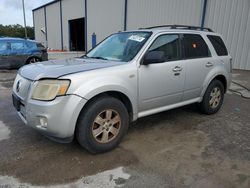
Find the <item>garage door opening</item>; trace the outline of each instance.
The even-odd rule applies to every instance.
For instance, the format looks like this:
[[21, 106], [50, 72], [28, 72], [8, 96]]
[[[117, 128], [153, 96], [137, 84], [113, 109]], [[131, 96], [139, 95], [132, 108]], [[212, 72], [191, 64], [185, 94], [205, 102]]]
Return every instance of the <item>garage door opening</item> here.
[[69, 33], [70, 39], [69, 37], [70, 46], [70, 50], [73, 51], [85, 51], [85, 19], [83, 18], [78, 18], [80, 19], [69, 20]]

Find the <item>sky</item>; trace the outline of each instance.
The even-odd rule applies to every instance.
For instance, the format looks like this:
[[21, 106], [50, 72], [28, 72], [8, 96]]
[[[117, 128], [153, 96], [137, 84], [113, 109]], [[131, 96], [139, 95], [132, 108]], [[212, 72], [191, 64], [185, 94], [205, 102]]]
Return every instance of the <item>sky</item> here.
[[[5, 25], [17, 24], [24, 25], [23, 14], [22, 4], [22, 0], [0, 0], [0, 24]], [[36, 8], [46, 3], [53, 1], [54, 0], [24, 0], [25, 4], [26, 14], [26, 22], [28, 26], [33, 26], [32, 9]]]

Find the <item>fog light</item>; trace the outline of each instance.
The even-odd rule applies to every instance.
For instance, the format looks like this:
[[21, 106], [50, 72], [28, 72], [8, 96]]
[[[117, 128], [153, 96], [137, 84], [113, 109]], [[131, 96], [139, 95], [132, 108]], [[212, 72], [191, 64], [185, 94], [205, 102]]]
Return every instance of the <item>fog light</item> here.
[[47, 129], [48, 123], [48, 121], [46, 117], [38, 117], [39, 119], [39, 125], [36, 126], [39, 128]]

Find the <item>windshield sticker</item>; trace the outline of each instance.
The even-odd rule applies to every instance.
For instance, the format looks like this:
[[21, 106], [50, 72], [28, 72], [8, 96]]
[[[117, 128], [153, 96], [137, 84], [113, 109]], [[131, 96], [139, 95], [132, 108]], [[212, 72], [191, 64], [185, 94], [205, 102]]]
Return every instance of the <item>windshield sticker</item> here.
[[129, 40], [137, 41], [138, 42], [142, 42], [145, 38], [137, 35], [133, 35], [129, 37]]

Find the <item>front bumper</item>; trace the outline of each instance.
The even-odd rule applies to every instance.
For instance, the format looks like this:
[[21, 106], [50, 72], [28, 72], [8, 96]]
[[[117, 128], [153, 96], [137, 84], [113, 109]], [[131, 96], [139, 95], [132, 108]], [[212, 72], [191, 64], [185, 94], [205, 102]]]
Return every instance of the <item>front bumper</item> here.
[[[80, 114], [81, 110], [87, 101], [79, 96], [74, 95], [70, 95], [58, 97], [52, 101], [41, 101], [29, 99], [27, 102], [23, 101], [14, 94], [13, 95], [13, 103], [16, 103], [16, 99], [18, 102], [18, 104], [14, 104], [18, 112], [18, 114], [25, 124], [39, 131], [47, 136], [52, 137], [56, 139], [65, 139], [72, 138], [74, 135], [75, 128], [79, 114]], [[17, 106], [19, 103], [19, 109]]]

